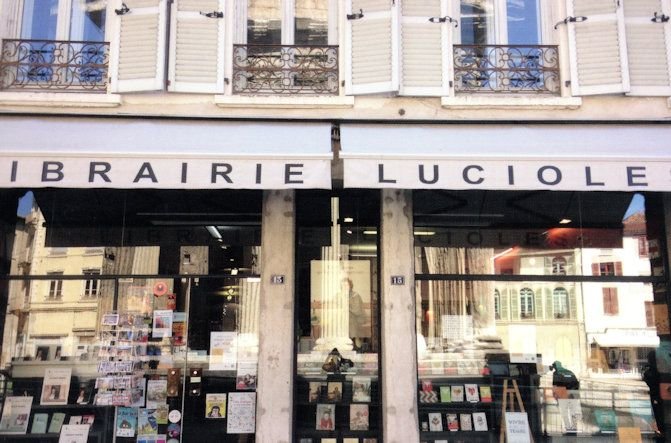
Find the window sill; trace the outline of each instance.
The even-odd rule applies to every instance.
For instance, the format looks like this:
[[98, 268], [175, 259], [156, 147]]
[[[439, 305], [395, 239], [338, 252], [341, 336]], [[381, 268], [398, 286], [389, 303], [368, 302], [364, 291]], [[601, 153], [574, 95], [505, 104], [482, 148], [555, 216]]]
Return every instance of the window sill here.
[[441, 107], [453, 109], [508, 109], [512, 108], [519, 109], [578, 109], [582, 104], [582, 99], [579, 97], [572, 97], [517, 95], [461, 95], [453, 97], [441, 97]]
[[116, 107], [121, 105], [121, 95], [117, 94], [52, 92], [30, 91], [25, 91], [15, 92], [0, 92], [0, 105], [7, 106], [29, 106], [52, 107], [94, 107], [98, 108], [109, 107]]
[[233, 108], [240, 107], [269, 108], [283, 109], [342, 108], [350, 108], [354, 106], [354, 97], [350, 96], [283, 96], [248, 96], [240, 95], [230, 96], [218, 95], [213, 99], [216, 105], [222, 107], [229, 107]]

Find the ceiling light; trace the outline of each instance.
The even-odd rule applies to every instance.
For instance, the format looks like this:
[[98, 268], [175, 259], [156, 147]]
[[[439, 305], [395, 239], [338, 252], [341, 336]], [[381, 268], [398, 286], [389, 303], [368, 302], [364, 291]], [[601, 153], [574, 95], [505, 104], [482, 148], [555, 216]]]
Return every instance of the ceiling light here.
[[419, 236], [431, 236], [435, 235], [435, 231], [414, 231], [414, 235]]
[[217, 239], [221, 239], [223, 237], [222, 236], [218, 229], [214, 226], [210, 226], [206, 226], [206, 228], [207, 230], [213, 238]]
[[572, 220], [570, 219], [564, 218], [559, 221], [559, 224], [568, 224], [572, 222]]
[[377, 235], [377, 231], [375, 230], [364, 230], [363, 233], [365, 235]]
[[345, 217], [343, 221], [346, 223], [353, 223], [354, 221], [355, 220], [351, 217]]

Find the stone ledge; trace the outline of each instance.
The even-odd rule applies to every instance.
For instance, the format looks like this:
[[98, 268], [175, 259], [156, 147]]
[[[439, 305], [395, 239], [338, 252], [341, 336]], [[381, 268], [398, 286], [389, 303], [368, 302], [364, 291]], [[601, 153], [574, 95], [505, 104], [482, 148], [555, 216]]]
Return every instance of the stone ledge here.
[[582, 104], [582, 98], [578, 97], [561, 97], [551, 96], [541, 97], [537, 96], [503, 95], [492, 96], [474, 95], [466, 95], [468, 96], [446, 97], [441, 98], [441, 106], [445, 108], [456, 109], [508, 109], [512, 108], [519, 109], [578, 109]]
[[45, 92], [23, 92], [0, 92], [0, 105], [7, 106], [26, 106], [49, 107], [116, 107], [122, 104], [121, 95], [100, 93], [101, 94], [89, 93]]
[[289, 97], [277, 96], [230, 96], [218, 95], [213, 99], [216, 105], [222, 107], [247, 107], [256, 108], [301, 109], [346, 108], [350, 108], [354, 106], [354, 97], [350, 96], [293, 96]]

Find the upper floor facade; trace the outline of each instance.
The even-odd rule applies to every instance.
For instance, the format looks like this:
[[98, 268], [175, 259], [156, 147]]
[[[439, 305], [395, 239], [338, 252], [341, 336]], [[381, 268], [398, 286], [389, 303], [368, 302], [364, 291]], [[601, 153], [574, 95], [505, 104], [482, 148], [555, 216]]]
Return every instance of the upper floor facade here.
[[123, 0], [0, 0], [0, 104], [4, 109], [22, 111], [67, 106], [74, 112], [122, 113], [215, 116], [434, 120], [464, 118], [510, 119], [509, 109], [517, 109], [516, 119], [664, 119], [671, 116], [671, 0]]

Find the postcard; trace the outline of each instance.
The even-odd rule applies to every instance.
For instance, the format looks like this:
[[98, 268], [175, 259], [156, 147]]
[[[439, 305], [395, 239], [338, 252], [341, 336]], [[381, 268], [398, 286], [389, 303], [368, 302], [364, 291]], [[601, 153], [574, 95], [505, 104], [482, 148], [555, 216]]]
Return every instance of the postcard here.
[[463, 402], [464, 400], [464, 387], [460, 385], [455, 385], [451, 386], [451, 398], [452, 402]]
[[352, 402], [371, 402], [371, 377], [354, 376], [352, 379]]
[[342, 399], [342, 382], [328, 382], [327, 387], [327, 395], [328, 401], [333, 402], [340, 402]]
[[367, 404], [350, 404], [350, 430], [369, 430], [369, 410]]
[[316, 410], [316, 430], [334, 430], [335, 428], [334, 424], [335, 418], [335, 405], [329, 404], [318, 404]]
[[444, 403], [448, 403], [451, 402], [451, 390], [450, 386], [440, 386], [440, 401]]
[[428, 414], [429, 420], [429, 430], [431, 431], [438, 432], [442, 432], [443, 430], [443, 424], [441, 414], [442, 413], [430, 413]]
[[321, 396], [322, 383], [320, 382], [309, 382], [309, 388], [308, 401], [312, 403], [315, 403], [319, 401]]
[[471, 402], [476, 403], [479, 401], [478, 388], [477, 384], [465, 384], [464, 389], [465, 389], [466, 399], [467, 402]]
[[226, 418], [226, 409], [227, 393], [210, 393], [206, 395], [206, 402], [205, 413], [206, 418], [221, 419]]
[[462, 431], [472, 431], [473, 429], [472, 417], [470, 413], [462, 413], [459, 415], [459, 419]]
[[472, 416], [473, 426], [475, 431], [486, 431], [488, 430], [486, 414], [485, 412], [476, 412], [472, 414]]
[[153, 324], [152, 337], [155, 338], [172, 337], [173, 310], [155, 310], [153, 313]]

